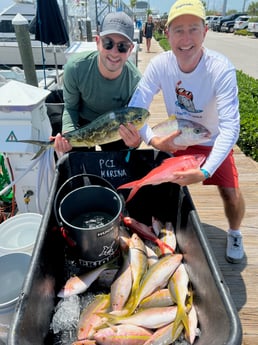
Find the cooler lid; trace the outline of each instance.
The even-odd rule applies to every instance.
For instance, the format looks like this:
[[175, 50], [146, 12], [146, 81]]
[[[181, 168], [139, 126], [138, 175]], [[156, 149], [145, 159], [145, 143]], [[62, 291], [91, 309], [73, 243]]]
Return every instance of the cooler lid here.
[[44, 101], [46, 97], [50, 94], [50, 91], [20, 82], [13, 80], [11, 80], [1, 87], [0, 98], [0, 111], [8, 112], [15, 111], [30, 111], [34, 109], [37, 105]]

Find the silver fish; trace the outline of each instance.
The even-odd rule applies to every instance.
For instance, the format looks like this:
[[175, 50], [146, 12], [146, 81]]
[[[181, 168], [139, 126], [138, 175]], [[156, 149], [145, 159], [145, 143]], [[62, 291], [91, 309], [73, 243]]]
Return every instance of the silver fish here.
[[[90, 123], [75, 130], [63, 134], [63, 135], [73, 147], [88, 147], [88, 148], [113, 142], [119, 140], [121, 138], [118, 132], [120, 125], [130, 123], [134, 125], [138, 130], [142, 127], [150, 115], [149, 111], [143, 108], [127, 107], [107, 112], [100, 116]], [[34, 159], [41, 155], [46, 149], [51, 147], [54, 145], [54, 141], [24, 140], [18, 140], [18, 142], [33, 144], [41, 146], [40, 150], [36, 154], [33, 158]]]
[[163, 137], [169, 135], [176, 130], [180, 130], [181, 134], [174, 139], [174, 143], [177, 145], [188, 146], [200, 144], [206, 142], [210, 139], [211, 134], [209, 130], [205, 127], [199, 123], [184, 119], [178, 119], [175, 115], [171, 115], [167, 120], [163, 121], [152, 127], [152, 131], [153, 131], [155, 135]]
[[62, 288], [57, 295], [58, 297], [63, 298], [71, 296], [76, 294], [80, 294], [86, 291], [90, 286], [100, 275], [104, 270], [108, 269], [117, 268], [112, 261], [106, 263], [101, 266], [94, 269], [79, 276], [74, 276], [70, 277]]

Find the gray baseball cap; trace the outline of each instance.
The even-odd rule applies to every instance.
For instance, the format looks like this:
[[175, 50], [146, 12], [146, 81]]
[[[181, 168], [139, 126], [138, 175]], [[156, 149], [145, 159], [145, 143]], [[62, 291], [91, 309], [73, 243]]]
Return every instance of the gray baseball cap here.
[[100, 36], [105, 36], [109, 34], [119, 34], [123, 36], [132, 42], [133, 42], [134, 32], [134, 24], [132, 20], [126, 13], [122, 12], [111, 12], [106, 15], [101, 24], [100, 31]]

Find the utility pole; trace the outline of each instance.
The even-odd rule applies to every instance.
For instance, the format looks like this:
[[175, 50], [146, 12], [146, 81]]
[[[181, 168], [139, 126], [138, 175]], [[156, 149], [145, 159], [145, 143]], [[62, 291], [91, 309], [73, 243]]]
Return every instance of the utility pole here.
[[222, 15], [223, 16], [225, 16], [226, 15], [227, 1], [228, 0], [224, 0], [223, 2]]
[[245, 12], [246, 0], [243, 0], [243, 3], [242, 12]]

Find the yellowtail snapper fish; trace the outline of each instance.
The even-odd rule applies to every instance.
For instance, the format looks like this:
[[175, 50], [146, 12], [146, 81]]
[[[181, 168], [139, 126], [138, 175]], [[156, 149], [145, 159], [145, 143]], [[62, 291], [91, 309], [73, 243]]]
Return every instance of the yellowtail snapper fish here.
[[101, 266], [94, 269], [79, 276], [74, 276], [70, 277], [62, 288], [57, 295], [58, 297], [63, 298], [71, 296], [76, 294], [80, 294], [86, 291], [90, 286], [100, 275], [103, 271], [108, 269], [117, 268], [117, 267], [112, 261], [106, 263]]
[[176, 145], [187, 146], [197, 145], [206, 142], [210, 139], [211, 133], [207, 128], [200, 124], [196, 122], [190, 120], [182, 119], [178, 119], [175, 115], [171, 115], [167, 120], [163, 121], [152, 127], [152, 131], [153, 131], [155, 135], [163, 137], [169, 135], [176, 130], [180, 130], [182, 133], [173, 140]]
[[[118, 131], [121, 124], [125, 125], [129, 123], [133, 124], [139, 130], [147, 120], [150, 115], [147, 109], [132, 107], [127, 107], [107, 112], [100, 116], [90, 123], [75, 130], [62, 134], [68, 140], [72, 147], [88, 147], [88, 148], [113, 142], [121, 139]], [[54, 140], [50, 141], [30, 140], [18, 140], [18, 142], [38, 145], [42, 147], [40, 149], [33, 158], [34, 159], [38, 157], [46, 150], [54, 145]]]
[[94, 338], [97, 342], [98, 345], [142, 345], [149, 339], [153, 332], [142, 327], [137, 326], [128, 324], [129, 325], [113, 325], [109, 327], [101, 329], [95, 333]]

